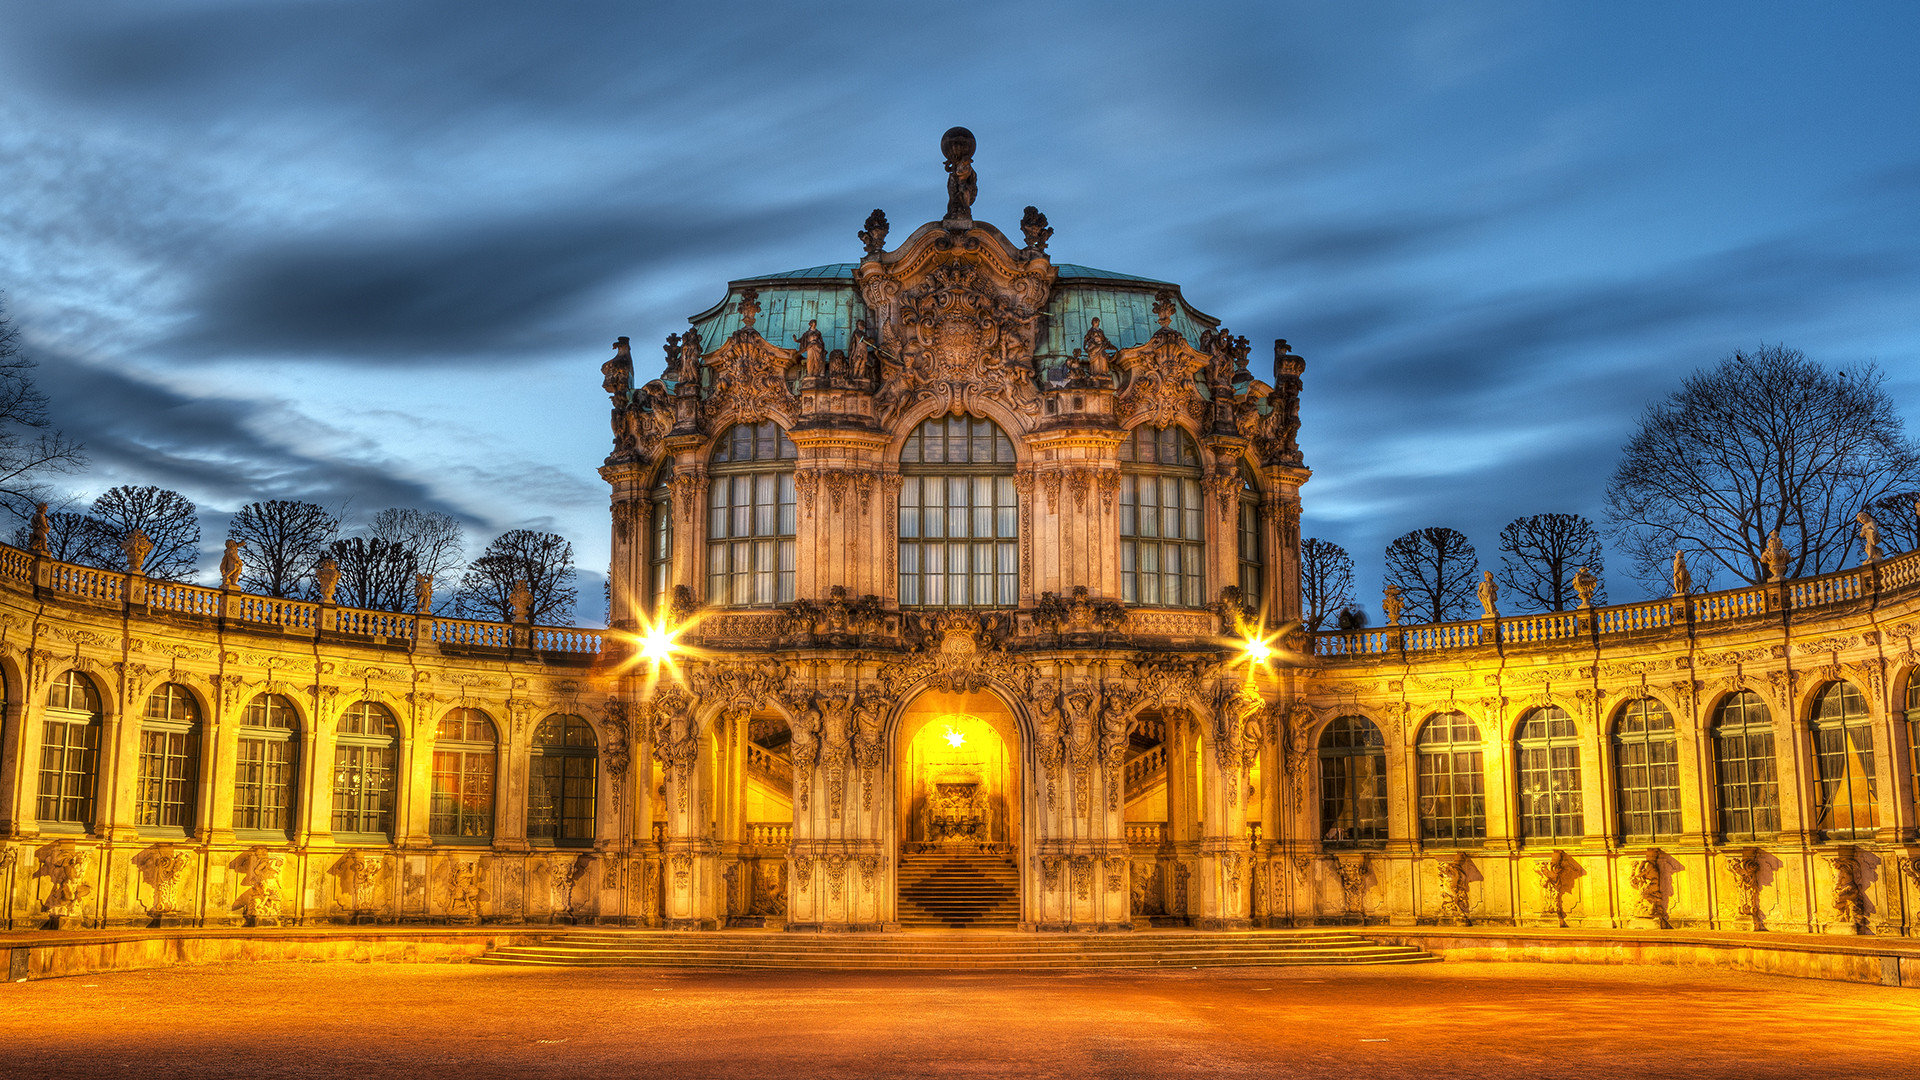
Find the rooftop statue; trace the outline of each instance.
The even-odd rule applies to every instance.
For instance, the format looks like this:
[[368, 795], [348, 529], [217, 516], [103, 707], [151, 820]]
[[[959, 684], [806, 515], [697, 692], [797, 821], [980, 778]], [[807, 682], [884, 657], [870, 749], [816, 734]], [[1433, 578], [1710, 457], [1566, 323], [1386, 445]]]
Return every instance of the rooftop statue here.
[[965, 127], [952, 127], [942, 136], [941, 145], [948, 177], [949, 203], [943, 224], [951, 230], [959, 231], [972, 227], [971, 208], [977, 196], [977, 181], [972, 162], [976, 144], [973, 134]]

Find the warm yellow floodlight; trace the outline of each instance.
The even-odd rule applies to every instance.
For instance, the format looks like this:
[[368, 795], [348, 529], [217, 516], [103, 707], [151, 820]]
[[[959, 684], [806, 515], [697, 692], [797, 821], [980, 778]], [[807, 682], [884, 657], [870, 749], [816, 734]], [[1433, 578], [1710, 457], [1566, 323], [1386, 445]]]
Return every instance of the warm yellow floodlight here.
[[962, 747], [965, 741], [965, 736], [960, 732], [948, 727], [945, 733], [945, 738], [951, 747], [956, 748]]
[[1265, 639], [1257, 636], [1249, 636], [1244, 641], [1242, 647], [1248, 661], [1252, 664], [1264, 664], [1273, 656], [1273, 649]]
[[643, 658], [657, 664], [669, 661], [679, 647], [676, 640], [680, 630], [668, 627], [666, 622], [647, 626], [640, 642], [640, 651]]

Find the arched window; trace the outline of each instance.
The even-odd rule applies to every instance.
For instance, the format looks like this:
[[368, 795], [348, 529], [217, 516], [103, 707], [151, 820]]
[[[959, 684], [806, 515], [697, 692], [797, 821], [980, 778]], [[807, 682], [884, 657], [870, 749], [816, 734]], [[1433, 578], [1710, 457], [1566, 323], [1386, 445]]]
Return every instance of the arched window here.
[[1555, 705], [1532, 710], [1521, 724], [1516, 742], [1518, 763], [1521, 836], [1527, 840], [1555, 840], [1581, 837], [1584, 827], [1581, 797], [1580, 759], [1574, 723], [1567, 713]]
[[662, 619], [667, 610], [670, 583], [673, 531], [673, 503], [671, 489], [674, 460], [668, 457], [661, 465], [654, 484], [649, 493], [650, 521], [648, 556], [647, 611], [654, 620]]
[[1014, 483], [1015, 455], [1011, 440], [989, 419], [971, 416], [929, 418], [908, 436], [901, 457], [902, 482], [898, 521], [899, 597], [902, 606], [1009, 607], [1018, 603], [1018, 510]]
[[437, 725], [434, 750], [429, 832], [434, 841], [490, 840], [493, 834], [493, 816], [496, 757], [496, 732], [491, 719], [483, 712], [468, 707], [450, 711]]
[[1319, 739], [1322, 837], [1327, 847], [1376, 846], [1387, 840], [1387, 810], [1384, 742], [1376, 725], [1361, 716], [1341, 716], [1330, 723]]
[[1756, 694], [1742, 690], [1727, 697], [1716, 711], [1714, 730], [1715, 758], [1720, 831], [1723, 838], [1752, 839], [1769, 837], [1779, 831], [1779, 807], [1774, 738], [1768, 709]]
[[1920, 669], [1916, 669], [1907, 678], [1905, 698], [1905, 713], [1908, 730], [1908, 741], [1916, 802], [1920, 802]]
[[234, 808], [234, 829], [291, 835], [293, 831], [293, 811], [295, 807], [298, 715], [291, 701], [283, 695], [264, 693], [253, 698], [242, 715], [237, 747]]
[[92, 681], [77, 671], [70, 670], [57, 677], [50, 687], [47, 707], [43, 716], [37, 815], [41, 824], [55, 826], [54, 831], [75, 831], [74, 826], [83, 829], [92, 824], [101, 721], [101, 701]]
[[1816, 699], [1811, 720], [1819, 785], [1814, 831], [1826, 839], [1849, 838], [1870, 833], [1877, 825], [1873, 731], [1865, 700], [1851, 683], [1837, 681], [1823, 689]]
[[1262, 607], [1264, 578], [1264, 567], [1261, 528], [1261, 495], [1256, 479], [1244, 460], [1239, 467], [1240, 484], [1237, 521], [1239, 581], [1243, 602], [1256, 608]]
[[1616, 717], [1613, 735], [1615, 766], [1615, 791], [1620, 837], [1638, 840], [1671, 839], [1681, 830], [1678, 783], [1678, 747], [1672, 715], [1659, 701], [1644, 697], [1628, 702]]
[[559, 846], [590, 846], [595, 837], [595, 804], [597, 780], [597, 749], [592, 727], [577, 715], [555, 714], [544, 719], [534, 734], [531, 760], [527, 834], [530, 839], [545, 840]]
[[1158, 429], [1137, 426], [1120, 445], [1121, 478], [1119, 522], [1122, 602], [1150, 606], [1203, 607], [1204, 538], [1200, 459], [1190, 436], [1178, 426]]
[[1419, 812], [1422, 838], [1429, 845], [1478, 844], [1485, 836], [1483, 753], [1480, 734], [1474, 722], [1462, 713], [1455, 711], [1436, 714], [1427, 721], [1417, 739], [1417, 757]]
[[709, 467], [708, 601], [719, 606], [768, 606], [792, 602], [795, 597], [795, 508], [794, 469], [798, 451], [784, 432], [772, 421], [733, 425], [716, 441]]
[[188, 691], [176, 683], [163, 684], [149, 696], [141, 727], [134, 823], [143, 830], [184, 834], [192, 831], [197, 789], [200, 709]]
[[387, 839], [392, 837], [395, 797], [395, 763], [398, 731], [391, 713], [384, 706], [364, 700], [348, 708], [337, 726], [332, 813], [332, 833], [340, 835]]

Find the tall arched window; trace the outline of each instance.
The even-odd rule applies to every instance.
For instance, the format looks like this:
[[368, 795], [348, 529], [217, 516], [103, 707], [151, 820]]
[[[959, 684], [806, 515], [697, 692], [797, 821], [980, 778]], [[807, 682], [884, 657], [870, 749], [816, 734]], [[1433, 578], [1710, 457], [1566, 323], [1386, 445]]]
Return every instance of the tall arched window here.
[[1429, 845], [1477, 844], [1485, 838], [1483, 754], [1479, 732], [1473, 721], [1462, 713], [1456, 711], [1436, 714], [1425, 723], [1417, 740], [1419, 815], [1423, 840]]
[[434, 750], [429, 832], [434, 841], [484, 841], [492, 838], [496, 756], [496, 731], [491, 719], [481, 710], [462, 708], [450, 711], [437, 725]]
[[721, 606], [768, 606], [792, 602], [795, 597], [795, 446], [775, 423], [734, 424], [716, 442], [709, 464], [708, 602]]
[[1728, 696], [1715, 713], [1714, 738], [1719, 827], [1722, 838], [1753, 839], [1769, 837], [1779, 831], [1779, 807], [1774, 739], [1769, 711], [1756, 693], [1741, 691]]
[[1014, 483], [1015, 455], [1012, 442], [990, 419], [971, 416], [929, 418], [908, 436], [901, 457], [902, 482], [898, 521], [899, 597], [902, 606], [1009, 607], [1018, 603], [1018, 509]]
[[648, 548], [647, 611], [652, 618], [659, 620], [666, 613], [670, 582], [673, 532], [673, 503], [671, 489], [674, 460], [668, 457], [661, 465], [649, 494], [650, 516]]
[[141, 728], [135, 807], [135, 825], [146, 831], [185, 834], [192, 831], [197, 789], [201, 710], [189, 692], [179, 684], [167, 683], [155, 690], [148, 698]]
[[389, 839], [392, 835], [395, 799], [395, 764], [397, 745], [397, 728], [391, 712], [378, 703], [361, 701], [348, 708], [337, 726], [332, 811], [332, 832], [337, 836]]
[[1816, 699], [1811, 719], [1819, 787], [1814, 831], [1826, 839], [1849, 838], [1869, 833], [1877, 826], [1877, 808], [1873, 733], [1866, 703], [1856, 687], [1847, 682], [1836, 682], [1823, 689]]
[[1244, 603], [1257, 607], [1263, 606], [1264, 563], [1261, 530], [1261, 494], [1256, 480], [1249, 466], [1244, 461], [1239, 466], [1240, 486], [1238, 502], [1237, 537], [1239, 574], [1238, 581]]
[[296, 788], [299, 718], [291, 701], [282, 695], [265, 693], [255, 696], [242, 715], [237, 746], [234, 807], [234, 829], [292, 835]]
[[1320, 763], [1322, 836], [1327, 847], [1374, 846], [1387, 840], [1387, 809], [1384, 742], [1378, 729], [1370, 720], [1359, 716], [1341, 716], [1332, 721], [1320, 736], [1318, 754]]
[[37, 815], [42, 826], [52, 826], [51, 831], [80, 831], [92, 825], [101, 721], [101, 701], [92, 681], [77, 671], [70, 670], [57, 677], [50, 687], [47, 707], [43, 715]]
[[531, 839], [548, 841], [558, 846], [591, 846], [595, 833], [595, 804], [597, 780], [597, 745], [591, 726], [577, 715], [555, 714], [542, 721], [533, 738], [529, 791], [527, 835]]
[[1911, 767], [1914, 781], [1914, 795], [1916, 802], [1920, 802], [1920, 668], [1908, 675], [1905, 696], [1905, 711]]
[[1122, 602], [1150, 606], [1203, 607], [1204, 538], [1200, 459], [1190, 436], [1178, 426], [1158, 429], [1137, 426], [1120, 446], [1121, 478], [1119, 522]]
[[1579, 838], [1584, 830], [1581, 794], [1580, 760], [1575, 725], [1566, 712], [1555, 705], [1533, 709], [1521, 723], [1516, 741], [1518, 767], [1521, 835], [1523, 839], [1544, 841]]
[[1651, 841], [1675, 837], [1681, 830], [1678, 783], [1678, 747], [1672, 715], [1659, 701], [1644, 697], [1628, 702], [1617, 715], [1614, 726], [1615, 791], [1620, 837]]

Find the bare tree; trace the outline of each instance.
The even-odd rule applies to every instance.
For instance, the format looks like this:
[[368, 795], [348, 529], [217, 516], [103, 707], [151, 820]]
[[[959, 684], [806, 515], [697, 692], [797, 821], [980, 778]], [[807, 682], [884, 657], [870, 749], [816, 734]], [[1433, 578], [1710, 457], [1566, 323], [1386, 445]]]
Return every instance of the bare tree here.
[[19, 333], [11, 318], [0, 307], [0, 505], [23, 520], [30, 520], [39, 502], [53, 502], [46, 481], [48, 474], [78, 472], [87, 462], [81, 445], [50, 426], [47, 397], [34, 384], [32, 373], [35, 363], [20, 352]]
[[1877, 500], [1869, 509], [1878, 526], [1883, 548], [1889, 555], [1920, 549], [1920, 491], [1906, 491]]
[[1474, 610], [1478, 577], [1477, 553], [1461, 532], [1445, 527], [1427, 527], [1404, 534], [1389, 544], [1385, 552], [1386, 583], [1399, 587], [1409, 622], [1443, 622], [1469, 618]]
[[556, 534], [529, 530], [512, 530], [496, 538], [469, 566], [460, 583], [456, 598], [456, 611], [463, 617], [508, 621], [512, 616], [511, 595], [516, 581], [525, 581], [532, 596], [532, 621], [556, 626], [571, 621], [577, 595], [571, 543]]
[[94, 565], [125, 569], [124, 541], [136, 528], [144, 533], [153, 546], [144, 564], [145, 575], [156, 580], [181, 581], [192, 575], [197, 566], [201, 529], [195, 504], [176, 492], [151, 485], [141, 486], [122, 485], [107, 490], [92, 502], [90, 516], [95, 522], [89, 561]]
[[299, 595], [314, 566], [339, 531], [339, 519], [319, 505], [305, 502], [272, 500], [246, 504], [234, 515], [229, 525], [229, 538], [245, 542], [244, 569], [239, 582], [244, 590], [280, 598]]
[[[1583, 565], [1598, 575], [1604, 570], [1601, 540], [1593, 522], [1582, 514], [1549, 513], [1514, 519], [1500, 534], [1501, 568], [1500, 580], [1518, 610], [1563, 611], [1578, 605], [1578, 595], [1572, 584], [1575, 575]], [[1595, 603], [1604, 603], [1604, 587], [1594, 592]]]
[[1841, 568], [1855, 547], [1853, 516], [1863, 507], [1920, 485], [1920, 455], [1884, 389], [1884, 375], [1870, 364], [1831, 370], [1791, 348], [1770, 345], [1750, 354], [1739, 353], [1692, 375], [1666, 400], [1649, 406], [1624, 451], [1606, 493], [1613, 538], [1632, 560], [1635, 576], [1655, 585], [1666, 581], [1674, 551], [1685, 550], [1695, 581], [1704, 585], [1720, 570], [1747, 582], [1763, 582], [1770, 576], [1763, 557], [1770, 533], [1777, 530], [1790, 556], [1789, 576], [1804, 576]]
[[340, 575], [336, 588], [335, 601], [344, 606], [387, 611], [412, 611], [415, 605], [414, 577], [418, 563], [412, 553], [400, 544], [377, 537], [353, 537], [336, 540], [328, 546], [326, 554], [333, 558]]
[[1354, 603], [1353, 590], [1354, 563], [1349, 553], [1340, 545], [1317, 538], [1305, 538], [1300, 548], [1301, 595], [1304, 624], [1308, 630], [1321, 630], [1346, 607]]
[[[443, 513], [407, 508], [389, 508], [376, 514], [368, 531], [369, 538], [382, 540], [398, 546], [410, 555], [417, 567], [414, 572], [427, 575], [433, 580], [437, 611], [450, 611], [458, 582], [455, 574], [465, 562], [466, 542], [463, 528], [457, 519]], [[413, 584], [410, 578], [406, 583], [405, 610], [411, 610], [413, 603]]]

